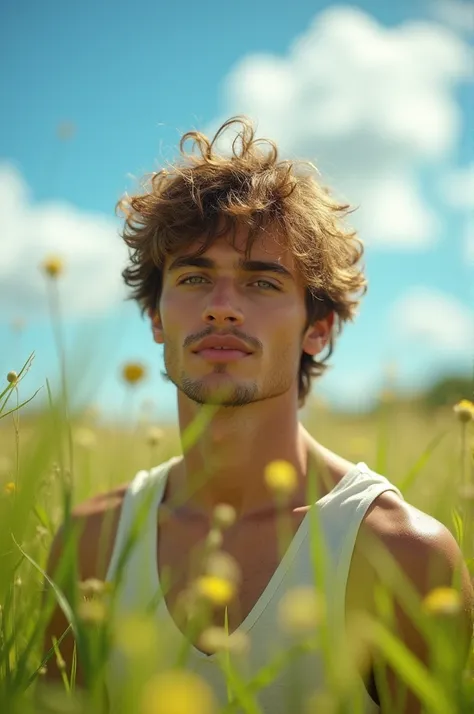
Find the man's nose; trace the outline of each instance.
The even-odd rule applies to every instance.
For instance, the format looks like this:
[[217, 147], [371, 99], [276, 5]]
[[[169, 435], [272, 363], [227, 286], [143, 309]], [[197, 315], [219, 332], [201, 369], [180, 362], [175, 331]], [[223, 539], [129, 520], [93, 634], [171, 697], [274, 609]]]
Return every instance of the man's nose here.
[[215, 287], [209, 295], [208, 300], [203, 312], [203, 320], [208, 324], [212, 324], [215, 326], [241, 325], [243, 321], [243, 315], [241, 310], [237, 305], [237, 296], [234, 290], [229, 286], [222, 286]]

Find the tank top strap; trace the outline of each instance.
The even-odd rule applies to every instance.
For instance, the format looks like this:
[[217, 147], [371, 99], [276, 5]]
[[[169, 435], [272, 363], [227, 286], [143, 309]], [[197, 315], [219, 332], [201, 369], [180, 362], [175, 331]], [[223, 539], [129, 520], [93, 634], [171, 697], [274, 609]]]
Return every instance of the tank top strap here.
[[345, 624], [345, 602], [346, 588], [353, 554], [360, 527], [370, 507], [380, 495], [388, 491], [396, 493], [400, 499], [404, 500], [402, 492], [385, 477], [372, 470], [364, 463], [359, 463], [344, 478], [332, 492], [325, 497], [319, 512], [327, 548], [333, 564], [333, 576], [332, 585], [334, 613], [339, 624]]
[[156, 538], [156, 512], [163, 495], [168, 473], [171, 467], [180, 457], [174, 457], [149, 470], [140, 470], [129, 485], [125, 494], [111, 558], [107, 574], [106, 581], [114, 581], [122, 565], [122, 558], [130, 556], [129, 550], [135, 546], [139, 536], [141, 542], [149, 537]]

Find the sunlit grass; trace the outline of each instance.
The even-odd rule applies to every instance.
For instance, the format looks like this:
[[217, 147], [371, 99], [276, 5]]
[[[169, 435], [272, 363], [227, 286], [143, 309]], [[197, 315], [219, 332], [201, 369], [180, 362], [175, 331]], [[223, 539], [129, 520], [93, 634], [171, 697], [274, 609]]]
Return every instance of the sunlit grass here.
[[[311, 562], [318, 587], [295, 588], [281, 600], [276, 626], [287, 639], [286, 650], [274, 653], [259, 672], [244, 673], [240, 666], [252, 644], [243, 632], [229, 633], [227, 617], [219, 628], [209, 618], [214, 607], [225, 609], [237, 595], [240, 584], [239, 565], [221, 549], [223, 531], [235, 521], [235, 512], [225, 504], [218, 506], [202, 550], [196, 576], [182, 603], [188, 630], [207, 651], [213, 651], [226, 679], [228, 702], [219, 708], [212, 688], [186, 667], [189, 649], [185, 639], [175, 661], [169, 661], [152, 612], [136, 612], [117, 622], [112, 615], [126, 558], [140, 536], [141, 521], [135, 523], [113, 585], [93, 579], [78, 583], [75, 553], [78, 534], [71, 526], [70, 513], [75, 503], [129, 481], [138, 470], [156, 465], [181, 452], [177, 425], [158, 424], [143, 419], [126, 428], [108, 425], [90, 410], [73, 411], [69, 403], [75, 376], [68, 373], [60, 326], [56, 325], [58, 355], [62, 364], [60, 385], [56, 394], [49, 384], [42, 385], [48, 396], [48, 406], [32, 415], [35, 393], [19, 398], [20, 386], [33, 361], [32, 355], [24, 365], [13, 365], [0, 384], [0, 712], [17, 713], [100, 714], [105, 711], [103, 696], [105, 667], [112, 647], [123, 653], [127, 666], [120, 712], [128, 714], [212, 714], [237, 711], [260, 713], [259, 691], [309, 652], [321, 652], [327, 671], [327, 685], [302, 702], [296, 691], [288, 706], [288, 714], [363, 712], [355, 667], [374, 644], [424, 704], [426, 714], [467, 714], [474, 711], [474, 650], [467, 664], [458, 662], [450, 646], [455, 635], [450, 628], [451, 617], [460, 609], [456, 587], [435, 589], [421, 603], [406, 579], [389, 556], [374, 549], [371, 556], [389, 580], [398, 582], [396, 595], [436, 652], [430, 669], [419, 662], [390, 631], [391, 595], [383, 590], [376, 595], [381, 617], [352, 623], [351, 637], [329, 631], [327, 617], [331, 603], [325, 601], [321, 584], [327, 574], [316, 509], [310, 509]], [[474, 482], [472, 444], [474, 406], [467, 400], [429, 414], [400, 401], [393, 395], [385, 395], [377, 411], [369, 415], [340, 415], [321, 405], [304, 412], [304, 425], [327, 447], [354, 461], [364, 461], [399, 486], [409, 502], [445, 523], [457, 538], [473, 576]], [[84, 688], [76, 686], [76, 658], [69, 669], [61, 654], [62, 638], [43, 646], [44, 630], [56, 602], [63, 609], [76, 642], [76, 653], [84, 672]], [[282, 553], [287, 545], [288, 531], [283, 507], [296, 485], [291, 465], [273, 461], [262, 475], [273, 491], [282, 516], [278, 533]], [[63, 559], [54, 580], [45, 574], [47, 555], [54, 533], [64, 522], [66, 541]], [[131, 362], [122, 369], [125, 407], [134, 397], [134, 386], [147, 375], [145, 366]], [[191, 448], [212, 418], [215, 408], [205, 408], [183, 437], [183, 448]], [[62, 677], [58, 687], [41, 694], [45, 671], [55, 661]], [[63, 266], [51, 259], [43, 268], [53, 285], [59, 279]], [[310, 478], [310, 499], [318, 498]], [[59, 320], [60, 310], [55, 308], [52, 319]]]
[[[56, 711], [70, 712], [72, 700], [77, 712], [104, 711], [99, 693], [104, 661], [112, 643], [120, 647], [127, 640], [128, 656], [141, 661], [150, 636], [134, 643], [109, 620], [108, 598], [113, 597], [99, 581], [77, 584], [75, 598], [51, 587], [45, 606], [41, 606], [42, 574], [52, 536], [75, 502], [130, 480], [137, 470], [162, 462], [180, 451], [176, 426], [150, 424], [123, 431], [98, 423], [86, 413], [72, 418], [68, 428], [54, 429], [61, 416], [54, 398], [48, 411], [32, 420], [26, 415], [16, 440], [15, 411], [0, 422], [1, 476], [2, 552], [7, 554], [0, 574], [1, 608], [0, 702], [4, 711], [35, 712], [33, 694], [49, 663], [43, 662], [42, 635], [55, 599], [61, 600], [77, 638], [80, 660], [89, 659], [88, 699], [83, 703], [74, 682], [74, 672], [67, 671], [61, 656], [61, 643], [51, 643], [50, 655], [58, 661], [63, 678], [63, 693], [59, 698]], [[469, 485], [470, 471], [461, 473], [461, 466], [472, 457], [461, 453], [466, 446], [472, 424], [457, 407], [436, 416], [436, 429], [446, 433], [444, 440], [433, 440], [431, 424], [414, 410], [401, 419], [395, 402], [388, 420], [387, 460], [391, 463], [391, 477], [396, 483], [406, 482], [408, 500], [446, 523], [454, 530], [457, 523], [459, 541], [468, 549], [465, 532], [471, 499], [457, 498], [456, 487]], [[208, 537], [207, 556], [192, 595], [207, 605], [199, 611], [200, 643], [216, 652], [232, 692], [244, 711], [258, 711], [257, 692], [293, 658], [299, 658], [301, 648], [317, 648], [316, 627], [324, 620], [325, 604], [314, 588], [291, 592], [281, 603], [278, 626], [294, 644], [284, 653], [275, 653], [275, 661], [246, 681], [233, 668], [231, 652], [244, 652], [249, 643], [227, 636], [225, 628], [205, 627], [202, 618], [207, 606], [225, 606], [234, 596], [239, 582], [228, 563], [212, 563], [212, 553], [220, 553], [220, 530], [231, 525], [235, 516], [224, 504], [217, 511]], [[468, 663], [461, 690], [439, 680], [447, 666], [440, 665], [435, 682], [430, 672], [417, 663], [381, 622], [364, 624], [367, 639], [375, 639], [393, 665], [426, 703], [426, 712], [470, 712], [474, 682], [467, 672], [474, 662]], [[351, 417], [316, 413], [306, 415], [306, 423], [327, 446], [337, 449], [345, 456], [370, 463], [376, 454], [377, 417]], [[186, 669], [184, 654], [177, 671], [166, 673], [164, 657], [157, 657], [164, 671], [149, 672], [149, 679], [137, 675], [129, 682], [134, 694], [128, 701], [136, 701], [136, 686], [141, 687], [143, 712], [159, 712], [163, 702], [153, 704], [153, 692], [158, 682], [166, 682], [165, 691], [175, 681], [191, 689], [194, 707], [182, 711], [218, 711], [212, 691]], [[457, 608], [457, 593], [451, 589], [435, 591], [419, 606], [417, 615], [429, 627], [433, 613], [446, 618]], [[328, 711], [343, 712], [353, 674], [348, 660], [344, 665], [346, 681], [338, 684], [341, 702], [334, 691], [314, 693], [312, 701], [326, 701]], [[277, 502], [292, 492], [291, 469], [280, 463], [270, 464], [265, 476], [275, 491]], [[12, 401], [23, 373], [20, 368], [17, 379], [5, 379], [2, 401], [4, 412], [21, 406]], [[73, 436], [74, 470], [67, 462], [59, 466], [60, 438], [67, 444], [69, 427]], [[169, 702], [168, 713], [190, 705], [184, 690]], [[135, 627], [150, 630], [145, 613], [135, 613]], [[70, 549], [66, 569], [71, 589], [74, 552]], [[123, 446], [118, 457], [115, 448], [118, 442]], [[334, 442], [334, 434], [338, 435], [339, 449]], [[450, 497], [445, 496], [448, 481]]]

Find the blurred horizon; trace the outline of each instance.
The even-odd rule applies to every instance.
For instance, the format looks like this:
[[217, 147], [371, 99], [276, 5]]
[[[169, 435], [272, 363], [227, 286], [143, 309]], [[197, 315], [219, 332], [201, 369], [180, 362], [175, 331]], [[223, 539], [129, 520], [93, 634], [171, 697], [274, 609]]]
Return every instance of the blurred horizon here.
[[364, 242], [369, 289], [354, 323], [346, 326], [336, 344], [328, 374], [315, 382], [314, 396], [338, 410], [363, 411], [371, 407], [387, 384], [402, 394], [419, 394], [444, 375], [472, 376], [474, 352], [474, 143], [473, 62], [474, 8], [469, 0], [401, 0], [397, 5], [369, 0], [356, 3], [300, 2], [288, 13], [283, 1], [242, 2], [238, 13], [211, 0], [196, 13], [190, 3], [161, 8], [145, 0], [138, 22], [130, 22], [130, 8], [121, 0], [108, 7], [87, 0], [79, 6], [66, 6], [54, 0], [41, 7], [28, 0], [20, 6], [2, 6], [0, 13], [5, 38], [1, 51], [4, 65], [0, 86], [6, 101], [0, 120], [0, 315], [1, 370], [18, 370], [33, 350], [36, 358], [21, 387], [21, 399], [60, 374], [45, 277], [39, 268], [46, 257], [59, 256], [65, 267], [57, 282], [68, 366], [86, 373], [82, 396], [112, 418], [126, 409], [120, 373], [125, 362], [144, 363], [148, 378], [136, 386], [135, 403], [150, 402], [157, 420], [171, 421], [176, 418], [175, 388], [161, 378], [162, 350], [153, 343], [147, 319], [141, 319], [137, 305], [127, 302], [120, 275], [127, 259], [114, 206], [124, 192], [137, 190], [139, 178], [175, 158], [181, 134], [195, 127], [210, 134], [228, 117], [243, 113], [256, 122], [259, 136], [276, 140], [283, 157], [310, 159], [319, 167], [323, 181], [358, 210], [350, 218]]

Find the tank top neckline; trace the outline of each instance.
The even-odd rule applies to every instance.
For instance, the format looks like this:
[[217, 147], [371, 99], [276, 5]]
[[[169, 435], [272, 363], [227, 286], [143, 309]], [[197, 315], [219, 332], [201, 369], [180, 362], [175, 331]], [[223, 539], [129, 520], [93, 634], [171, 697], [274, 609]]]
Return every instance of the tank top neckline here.
[[[252, 608], [234, 632], [248, 634], [272, 599], [294, 559], [308, 532], [311, 507], [305, 514], [289, 545], [267, 584]], [[162, 501], [171, 467], [180, 460], [183, 456], [174, 456], [160, 466], [161, 476], [154, 510], [155, 516], [154, 524], [153, 555], [153, 586], [156, 592], [162, 592], [161, 587], [160, 575], [158, 569], [158, 540], [156, 536], [158, 529], [158, 510]], [[367, 469], [365, 462], [359, 462], [349, 469], [334, 486], [331, 490], [315, 502], [314, 506], [321, 508], [338, 492], [362, 471]], [[160, 604], [156, 610], [157, 614], [160, 606], [162, 607], [165, 615], [170, 622], [173, 629], [182, 640], [187, 638], [176, 623], [169, 610], [164, 595], [160, 599]], [[215, 658], [215, 654], [207, 654], [190, 642], [189, 649], [196, 656], [207, 661], [211, 661]]]

